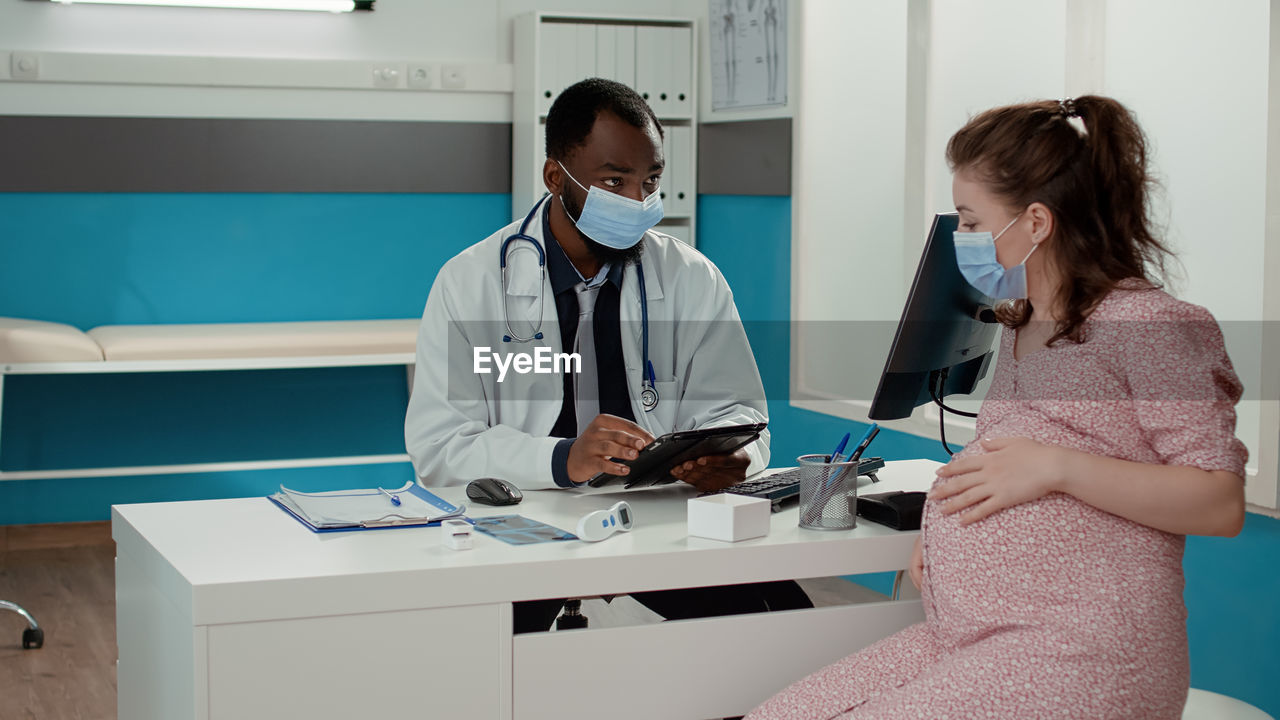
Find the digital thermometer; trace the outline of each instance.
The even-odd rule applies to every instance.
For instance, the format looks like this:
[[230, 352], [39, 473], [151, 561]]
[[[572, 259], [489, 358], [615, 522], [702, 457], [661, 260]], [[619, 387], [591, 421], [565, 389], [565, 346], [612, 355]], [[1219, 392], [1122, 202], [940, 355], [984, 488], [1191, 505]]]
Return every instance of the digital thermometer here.
[[631, 508], [625, 501], [620, 501], [608, 509], [591, 512], [580, 519], [577, 525], [576, 534], [582, 541], [595, 542], [603, 540], [619, 531], [628, 531], [633, 527], [634, 517]]

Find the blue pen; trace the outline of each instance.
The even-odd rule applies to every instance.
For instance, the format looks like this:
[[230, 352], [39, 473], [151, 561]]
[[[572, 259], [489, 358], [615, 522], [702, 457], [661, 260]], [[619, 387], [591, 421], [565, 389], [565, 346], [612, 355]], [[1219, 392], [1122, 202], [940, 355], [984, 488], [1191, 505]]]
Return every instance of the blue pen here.
[[829, 458], [829, 463], [835, 463], [839, 462], [839, 457], [845, 448], [850, 437], [850, 433], [846, 433], [839, 442], [837, 446]]
[[850, 457], [850, 461], [857, 461], [878, 433], [880, 429], [878, 424], [873, 423], [868, 429], [854, 450]]
[[401, 506], [401, 500], [395, 495], [380, 487], [378, 487], [378, 490], [389, 498], [393, 506]]

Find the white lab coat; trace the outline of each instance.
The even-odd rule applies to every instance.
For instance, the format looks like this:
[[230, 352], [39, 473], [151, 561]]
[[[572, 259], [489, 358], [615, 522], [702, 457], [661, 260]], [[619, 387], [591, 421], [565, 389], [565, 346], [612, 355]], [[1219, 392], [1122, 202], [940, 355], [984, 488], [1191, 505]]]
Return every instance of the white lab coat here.
[[[429, 486], [457, 485], [482, 477], [502, 478], [524, 489], [555, 488], [551, 468], [552, 451], [559, 439], [548, 436], [558, 418], [563, 400], [563, 374], [518, 374], [512, 369], [500, 384], [497, 373], [475, 374], [473, 347], [486, 346], [497, 352], [532, 352], [539, 345], [564, 353], [549, 275], [541, 281], [543, 339], [528, 343], [504, 342], [503, 290], [499, 259], [501, 242], [519, 230], [517, 221], [447, 261], [431, 288], [419, 330], [415, 373], [405, 426], [406, 445], [420, 483]], [[641, 303], [635, 266], [625, 268], [619, 311], [627, 385], [636, 422], [656, 437], [672, 431], [767, 421], [767, 408], [760, 376], [727, 283], [716, 267], [698, 251], [668, 235], [648, 231], [642, 258], [648, 301], [650, 350], [660, 402], [652, 412], [645, 412], [639, 398], [642, 385]], [[531, 244], [519, 241], [509, 247], [507, 298], [512, 327], [519, 336], [531, 336], [538, 309], [540, 273]], [[766, 467], [769, 459], [768, 431], [746, 448], [751, 458], [750, 474]], [[526, 232], [547, 247], [542, 238], [544, 205], [534, 216]]]

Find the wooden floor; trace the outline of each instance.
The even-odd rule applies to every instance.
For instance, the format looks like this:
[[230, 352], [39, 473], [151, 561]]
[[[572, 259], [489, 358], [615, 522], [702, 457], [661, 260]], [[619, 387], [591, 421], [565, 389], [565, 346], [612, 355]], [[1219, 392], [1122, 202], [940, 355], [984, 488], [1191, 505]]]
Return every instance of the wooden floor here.
[[21, 641], [27, 622], [18, 614], [0, 610], [0, 718], [7, 720], [115, 720], [116, 716], [114, 558], [115, 550], [105, 523], [88, 523], [47, 532], [42, 528], [0, 528], [0, 598], [23, 606], [46, 632], [43, 649], [22, 650]]
[[[0, 610], [0, 720], [116, 720], [114, 559], [115, 549], [106, 523], [86, 523], [69, 526], [0, 527], [0, 599], [23, 605], [45, 631], [45, 643], [42, 649], [22, 650], [22, 632], [27, 626], [24, 618], [14, 613]], [[584, 601], [583, 610], [594, 628], [659, 622], [660, 618], [628, 597], [618, 597], [609, 605], [598, 599]], [[835, 577], [801, 581], [806, 591], [818, 606], [882, 600], [884, 596]]]

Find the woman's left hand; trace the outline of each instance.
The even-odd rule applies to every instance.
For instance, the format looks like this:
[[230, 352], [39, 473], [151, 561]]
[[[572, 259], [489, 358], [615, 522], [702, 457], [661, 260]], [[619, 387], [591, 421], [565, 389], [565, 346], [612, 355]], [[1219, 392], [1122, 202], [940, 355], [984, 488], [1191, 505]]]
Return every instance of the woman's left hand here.
[[937, 475], [945, 480], [929, 492], [929, 498], [939, 502], [943, 515], [959, 514], [960, 524], [965, 525], [979, 521], [1003, 509], [1038, 499], [1056, 490], [1062, 477], [1062, 469], [1071, 451], [1057, 446], [1047, 445], [1025, 438], [982, 439], [981, 444], [986, 453], [952, 461], [938, 470]]

